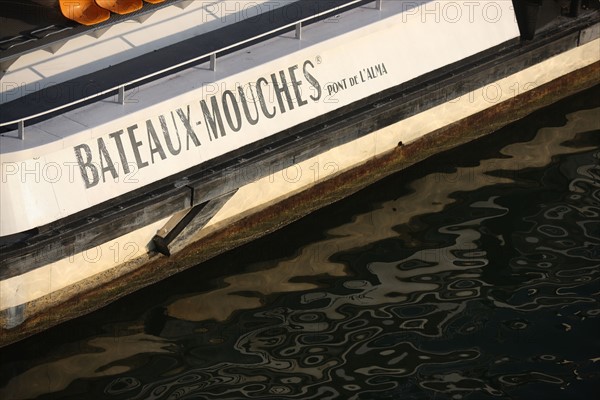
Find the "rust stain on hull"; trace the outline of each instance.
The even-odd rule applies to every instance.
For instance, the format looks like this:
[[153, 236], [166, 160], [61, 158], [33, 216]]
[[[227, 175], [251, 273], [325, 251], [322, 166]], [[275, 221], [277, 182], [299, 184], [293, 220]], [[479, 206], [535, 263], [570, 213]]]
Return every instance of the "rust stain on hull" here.
[[25, 312], [27, 318], [23, 323], [12, 329], [0, 329], [0, 347], [14, 342], [63, 322], [94, 311], [124, 296], [198, 264], [222, 253], [272, 232], [314, 211], [344, 198], [389, 175], [406, 168], [433, 155], [450, 149], [493, 132], [537, 110], [578, 92], [592, 87], [600, 83], [600, 61], [573, 72], [478, 113], [437, 130], [407, 145], [401, 145], [386, 155], [372, 159], [357, 167], [328, 179], [265, 209], [225, 227], [190, 245], [173, 257], [156, 256], [147, 264], [115, 280], [80, 294], [58, 305], [38, 311], [49, 299], [42, 299], [37, 306], [27, 304]]

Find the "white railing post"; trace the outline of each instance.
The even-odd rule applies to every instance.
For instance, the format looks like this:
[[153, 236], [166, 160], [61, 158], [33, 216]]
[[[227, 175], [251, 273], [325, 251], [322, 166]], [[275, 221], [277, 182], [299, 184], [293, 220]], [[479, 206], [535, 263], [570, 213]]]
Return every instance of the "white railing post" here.
[[25, 129], [24, 120], [20, 120], [18, 123], [18, 138], [22, 140], [24, 140], [24, 131]]
[[301, 40], [302, 34], [302, 22], [297, 22], [295, 26], [295, 38], [299, 40]]
[[212, 53], [210, 57], [210, 70], [215, 71], [216, 71], [216, 65], [217, 57], [216, 53]]
[[124, 105], [125, 101], [125, 87], [123, 86], [119, 86], [118, 93], [118, 103], [122, 105]]
[[382, 4], [383, 0], [376, 0], [376, 9], [381, 11], [382, 9]]

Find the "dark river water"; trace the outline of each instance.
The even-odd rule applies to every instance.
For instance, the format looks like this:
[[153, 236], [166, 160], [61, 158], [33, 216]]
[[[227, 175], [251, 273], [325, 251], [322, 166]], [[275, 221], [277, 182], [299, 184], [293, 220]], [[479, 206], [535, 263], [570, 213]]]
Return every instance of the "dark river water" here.
[[595, 399], [600, 392], [600, 88], [595, 88], [542, 110], [490, 136], [428, 160], [315, 213], [279, 231], [123, 299], [94, 313], [1, 350], [0, 399], [359, 399]]

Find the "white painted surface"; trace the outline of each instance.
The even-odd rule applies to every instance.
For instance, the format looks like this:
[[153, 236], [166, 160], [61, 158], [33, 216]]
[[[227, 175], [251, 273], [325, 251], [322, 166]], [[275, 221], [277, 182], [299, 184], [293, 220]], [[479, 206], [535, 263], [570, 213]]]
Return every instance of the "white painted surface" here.
[[[305, 28], [302, 42], [286, 37], [276, 38], [218, 60], [217, 72], [195, 68], [132, 92], [125, 106], [105, 101], [67, 113], [55, 120], [38, 124], [34, 127], [49, 133], [34, 136], [27, 127], [25, 143], [9, 136], [0, 138], [2, 175], [0, 236], [7, 235], [42, 225], [82, 210], [258, 140], [300, 123], [484, 50], [519, 36], [510, 1], [486, 1], [473, 8], [472, 2], [461, 2], [464, 15], [450, 18], [444, 1], [425, 3], [415, 8], [417, 2], [389, 1], [381, 12], [367, 6], [342, 14], [338, 23], [328, 20]], [[255, 85], [260, 77], [270, 81], [273, 72], [277, 78], [282, 70], [289, 84], [292, 66], [298, 66], [296, 73], [301, 83], [299, 89], [306, 105], [299, 107], [296, 99], [292, 110], [286, 103], [287, 111], [267, 120], [263, 113], [256, 125], [251, 125], [242, 117], [242, 129], [238, 132], [227, 131], [226, 136], [210, 140], [200, 101], [209, 102], [214, 95], [220, 104], [224, 90], [236, 91], [237, 86]], [[119, 178], [113, 180], [111, 171], [105, 174], [105, 180], [87, 189], [77, 163], [74, 146], [83, 145], [90, 147], [93, 163], [100, 163], [99, 140], [105, 144]], [[163, 138], [164, 161], [158, 152], [152, 164], [146, 122], [150, 120], [159, 137], [161, 133], [160, 115], [165, 116], [169, 132], [179, 131], [184, 149], [176, 156], [168, 154]], [[133, 125], [135, 141], [140, 141], [140, 160], [150, 165], [140, 169], [133, 166], [125, 173], [116, 142], [108, 135], [123, 129], [124, 153], [128, 163], [135, 163], [135, 155], [126, 130]], [[185, 126], [174, 111], [181, 108], [186, 116], [188, 107], [191, 124], [202, 146], [185, 146]], [[265, 108], [269, 111], [280, 108], [271, 83], [267, 83]], [[386, 74], [363, 82], [360, 76], [366, 77], [366, 68], [385, 65]], [[348, 87], [331, 96], [326, 87], [334, 82], [343, 83], [345, 78]], [[321, 95], [303, 71], [304, 65], [321, 87]], [[21, 200], [33, 191], [36, 197], [27, 205]], [[55, 167], [60, 174], [47, 176]], [[359, 83], [352, 86], [349, 79], [356, 78]], [[65, 117], [71, 121], [61, 130]], [[91, 167], [85, 172], [91, 177]]]
[[[600, 60], [600, 40], [596, 40], [483, 87], [477, 88], [465, 95], [374, 132], [352, 142], [342, 145], [283, 170], [279, 170], [268, 176], [241, 188], [193, 239], [198, 239], [233, 222], [303, 190], [320, 181], [327, 180], [340, 171], [348, 170], [371, 159], [385, 154], [394, 149], [399, 141], [408, 143], [436, 130], [519, 95], [526, 91], [545, 84], [568, 73], [587, 66]], [[98, 247], [0, 282], [0, 310], [30, 302], [83, 281], [93, 279], [101, 273], [111, 271], [114, 278], [118, 278], [122, 263], [147, 257], [146, 246], [158, 229], [166, 223], [167, 218], [156, 223], [115, 239]], [[492, 90], [498, 91], [502, 95], [491, 98]], [[181, 244], [174, 242], [175, 250], [180, 249]]]
[[236, 220], [245, 215], [257, 212], [266, 205], [302, 191], [321, 180], [326, 179], [341, 171], [351, 169], [371, 159], [385, 154], [396, 148], [399, 142], [410, 143], [432, 132], [545, 84], [566, 74], [600, 61], [600, 38], [583, 46], [576, 48], [485, 86], [476, 88], [464, 95], [417, 114], [384, 128], [282, 170], [275, 171], [267, 176], [241, 188], [217, 214], [207, 224], [199, 235], [203, 236]]
[[76, 283], [97, 275], [105, 271], [113, 269], [113, 280], [122, 274], [114, 268], [148, 254], [148, 246], [152, 238], [161, 227], [170, 219], [167, 218], [80, 253], [74, 253], [63, 259], [14, 277], [4, 280], [0, 282], [0, 310], [20, 305], [66, 288]]

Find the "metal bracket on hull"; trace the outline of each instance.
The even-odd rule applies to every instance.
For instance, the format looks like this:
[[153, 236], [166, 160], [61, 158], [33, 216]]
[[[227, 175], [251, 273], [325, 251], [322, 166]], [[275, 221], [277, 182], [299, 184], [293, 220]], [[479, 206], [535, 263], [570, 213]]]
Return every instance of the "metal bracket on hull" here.
[[165, 225], [157, 233], [152, 239], [155, 251], [167, 256], [171, 256], [171, 248], [168, 246], [188, 227], [195, 231], [202, 229], [208, 222], [225, 204], [237, 191], [238, 189], [232, 191], [200, 204], [194, 206], [190, 209], [181, 211], [173, 215]]

